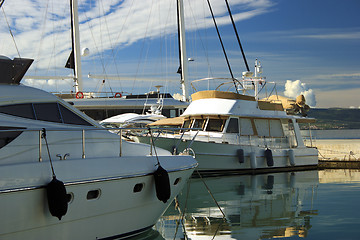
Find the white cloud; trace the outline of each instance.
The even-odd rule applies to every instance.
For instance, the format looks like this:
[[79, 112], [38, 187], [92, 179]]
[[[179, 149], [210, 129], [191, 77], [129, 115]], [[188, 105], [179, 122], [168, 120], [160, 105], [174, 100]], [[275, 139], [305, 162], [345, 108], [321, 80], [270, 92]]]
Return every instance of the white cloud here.
[[352, 32], [348, 33], [335, 33], [321, 34], [317, 34], [301, 35], [293, 36], [296, 38], [302, 38], [321, 39], [330, 39], [334, 40], [339, 39], [360, 39], [360, 32]]
[[313, 77], [317, 79], [321, 79], [338, 78], [358, 78], [360, 77], [360, 73], [338, 73], [336, 74], [331, 74], [317, 75]]
[[[127, 46], [145, 38], [156, 38], [177, 33], [176, 12], [176, 2], [165, 0], [152, 1], [136, 0], [92, 1], [79, 0], [79, 14], [81, 38], [81, 46], [89, 48], [93, 55], [100, 54], [107, 50]], [[34, 64], [37, 69], [47, 69], [55, 67], [62, 67], [66, 61], [70, 52], [71, 45], [70, 40], [70, 13], [68, 1], [16, 0], [5, 2], [3, 6], [5, 10], [19, 50], [22, 57], [36, 58]], [[186, 22], [187, 30], [199, 29], [213, 27], [212, 20], [206, 4], [201, 0], [184, 1], [186, 12]], [[233, 0], [230, 5], [232, 9], [246, 9], [242, 12], [233, 11], [234, 19], [238, 21], [251, 18], [257, 15], [265, 13], [273, 5], [272, 0]], [[17, 57], [17, 51], [13, 45], [6, 26], [3, 23], [0, 27], [0, 39], [6, 40], [6, 45], [0, 46], [0, 52], [10, 57]], [[220, 1], [212, 1], [218, 25], [230, 24], [225, 3]]]
[[30, 79], [24, 79], [23, 82], [23, 84], [29, 86], [38, 88], [43, 89], [45, 89], [49, 87], [54, 90], [55, 89], [65, 87], [68, 89], [69, 89], [69, 84], [71, 87], [71, 81], [65, 80], [58, 80], [50, 79], [46, 80]]
[[287, 80], [285, 84], [285, 88], [284, 95], [291, 98], [295, 98], [299, 95], [304, 95], [305, 99], [307, 104], [313, 107], [317, 106], [316, 105], [316, 99], [313, 90], [308, 88], [305, 83], [303, 83], [299, 80], [294, 81], [288, 80]]

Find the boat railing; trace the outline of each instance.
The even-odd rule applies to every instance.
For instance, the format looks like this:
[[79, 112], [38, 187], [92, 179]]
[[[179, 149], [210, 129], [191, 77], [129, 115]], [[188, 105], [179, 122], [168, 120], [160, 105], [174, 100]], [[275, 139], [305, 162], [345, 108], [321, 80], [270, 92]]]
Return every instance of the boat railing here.
[[[161, 137], [171, 137], [171, 139], [175, 140], [175, 144], [173, 147], [173, 154], [175, 154], [181, 142], [188, 142], [187, 146], [186, 146], [185, 150], [187, 150], [192, 147], [191, 146], [195, 140], [195, 139], [198, 135], [198, 133], [203, 129], [199, 128], [178, 128], [164, 127], [166, 128], [151, 127], [151, 132], [147, 131], [140, 133], [141, 136], [145, 136], [151, 134], [153, 135], [150, 139], [150, 145], [152, 145]], [[194, 133], [190, 135], [186, 135], [184, 134], [190, 132]], [[190, 136], [190, 138], [186, 139], [185, 140], [185, 136], [187, 137]]]
[[[267, 81], [265, 77], [245, 77], [241, 79], [233, 78], [220, 78], [211, 77], [205, 78], [195, 80], [190, 83], [195, 93], [201, 88], [206, 88], [209, 90], [211, 88], [217, 91], [221, 90], [227, 92], [232, 92], [235, 86], [238, 93], [242, 92], [242, 94], [249, 95], [253, 95], [248, 91], [252, 90], [255, 91], [254, 95], [258, 98], [261, 94], [262, 97], [266, 99], [274, 94], [277, 95], [276, 83], [272, 81]], [[269, 89], [266, 87], [270, 84]], [[203, 84], [203, 82], [207, 82], [207, 84]], [[215, 87], [209, 87], [212, 86], [217, 86]]]
[[[145, 128], [24, 128], [18, 127], [20, 128], [2, 129], [0, 131], [0, 138], [3, 133], [16, 132], [18, 133], [29, 132], [39, 133], [35, 134], [37, 139], [34, 140], [35, 145], [38, 145], [38, 161], [42, 163], [43, 148], [47, 141], [43, 142], [43, 139], [46, 138], [46, 134], [50, 135], [50, 133], [55, 132], [79, 132], [81, 141], [81, 158], [85, 159], [87, 155], [86, 154], [86, 140], [90, 138], [90, 139], [94, 139], [94, 137], [90, 137], [86, 138], [86, 132], [99, 131], [117, 131], [117, 134], [113, 134], [119, 136], [118, 144], [119, 146], [119, 157], [123, 157], [123, 142], [129, 140], [125, 138], [123, 133], [130, 131], [139, 131], [141, 130], [146, 131], [153, 135], [154, 134], [151, 129]], [[167, 131], [171, 130], [175, 131], [184, 130], [189, 130], [191, 129], [171, 128], [156, 128], [157, 131], [165, 130]], [[153, 156], [153, 149], [155, 146], [155, 142], [150, 142], [149, 149], [149, 155]], [[8, 141], [8, 137], [4, 137], [4, 141]], [[51, 143], [52, 146], [56, 145], [56, 143]]]
[[[155, 140], [161, 136], [166, 137], [170, 136], [178, 141], [175, 147], [177, 147], [181, 141], [185, 140], [188, 141], [190, 146], [195, 140], [200, 141], [211, 142], [216, 143], [239, 144], [243, 146], [253, 146], [267, 148], [275, 149], [288, 148], [297, 148], [296, 144], [293, 144], [293, 138], [286, 136], [272, 137], [266, 136], [236, 135], [236, 137], [230, 138], [223, 134], [219, 132], [219, 134], [222, 134], [222, 137], [214, 137], [214, 132], [205, 132], [200, 128], [195, 129], [193, 128], [175, 128], [176, 134], [170, 131], [166, 128], [158, 132], [154, 138]], [[188, 132], [189, 134], [184, 135]]]
[[53, 94], [63, 99], [71, 99], [75, 98], [79, 99], [86, 98], [121, 98], [125, 95], [129, 95], [129, 93], [125, 92], [116, 92], [110, 91], [112, 92], [107, 91], [89, 92], [75, 92], [71, 91], [69, 92], [50, 92]]
[[[218, 78], [212, 77], [210, 78], [204, 78], [195, 80], [190, 83], [191, 86], [195, 92], [197, 92], [199, 87], [196, 87], [196, 85], [206, 81], [208, 82], [207, 87], [209, 90], [210, 86], [210, 81], [214, 82], [217, 81], [221, 83], [216, 83], [217, 87], [214, 88], [214, 90], [220, 90], [221, 87], [230, 84], [235, 84], [236, 86], [240, 86], [242, 85], [238, 79], [234, 78]], [[229, 89], [235, 86], [234, 85], [230, 85], [226, 91], [227, 91], [231, 90]]]

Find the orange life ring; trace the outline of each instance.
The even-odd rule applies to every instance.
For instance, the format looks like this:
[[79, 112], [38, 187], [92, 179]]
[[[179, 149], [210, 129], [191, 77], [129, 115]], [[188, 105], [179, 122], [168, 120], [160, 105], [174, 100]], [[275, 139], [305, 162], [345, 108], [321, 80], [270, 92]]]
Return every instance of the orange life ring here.
[[121, 98], [122, 96], [123, 95], [119, 92], [116, 92], [114, 96], [116, 98]]
[[77, 99], [82, 98], [80, 99], [84, 98], [84, 96], [83, 92], [80, 91], [76, 93], [76, 97]]

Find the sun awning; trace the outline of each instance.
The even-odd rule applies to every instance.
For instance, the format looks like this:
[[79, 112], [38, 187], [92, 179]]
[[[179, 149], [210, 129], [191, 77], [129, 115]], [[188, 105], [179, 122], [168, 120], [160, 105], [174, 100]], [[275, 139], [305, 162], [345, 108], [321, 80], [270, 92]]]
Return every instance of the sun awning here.
[[153, 123], [149, 124], [149, 126], [181, 126], [183, 123], [185, 118], [183, 117], [177, 117], [173, 118], [167, 118], [159, 120]]

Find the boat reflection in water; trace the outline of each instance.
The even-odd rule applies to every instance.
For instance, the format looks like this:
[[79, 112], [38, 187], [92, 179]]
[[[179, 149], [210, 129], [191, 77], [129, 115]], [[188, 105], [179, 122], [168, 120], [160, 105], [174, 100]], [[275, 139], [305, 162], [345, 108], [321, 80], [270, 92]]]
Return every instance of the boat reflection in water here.
[[[241, 175], [233, 176], [191, 179], [187, 187], [178, 198], [180, 211], [170, 207], [155, 227], [165, 239], [211, 239], [216, 235], [216, 239], [256, 239], [297, 236], [306, 237], [311, 226], [310, 221], [312, 216], [317, 214], [317, 210], [312, 209], [312, 201], [319, 182], [318, 171], [305, 171], [303, 172], [291, 172], [257, 175]], [[222, 213], [207, 190], [206, 185], [221, 208]], [[185, 212], [182, 224], [180, 212]]]

